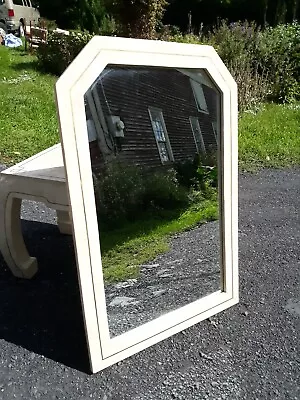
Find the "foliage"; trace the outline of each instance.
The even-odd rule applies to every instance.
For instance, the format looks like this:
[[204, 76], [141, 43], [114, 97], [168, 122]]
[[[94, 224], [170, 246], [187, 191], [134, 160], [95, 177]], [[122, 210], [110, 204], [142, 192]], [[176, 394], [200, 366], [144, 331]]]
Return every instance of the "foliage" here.
[[102, 0], [66, 0], [62, 2], [59, 0], [39, 0], [41, 15], [51, 20], [55, 20], [59, 27], [66, 29], [86, 30], [92, 33], [98, 33], [102, 30], [103, 24], [107, 24], [107, 13]]
[[202, 39], [208, 43], [213, 45], [233, 76], [238, 85], [239, 101], [239, 108], [241, 111], [252, 107], [262, 102], [270, 94], [270, 85], [268, 75], [267, 64], [262, 64], [257, 62], [257, 53], [260, 46], [261, 34], [261, 30], [257, 27], [255, 23], [239, 22], [229, 24], [225, 21], [222, 21], [219, 26]]
[[212, 187], [216, 188], [218, 184], [218, 179], [217, 158], [216, 153], [207, 153], [200, 155], [196, 155], [193, 160], [187, 160], [184, 162], [176, 163], [175, 167], [179, 184], [180, 184], [188, 188], [192, 188], [195, 191], [200, 191], [202, 196], [206, 196], [209, 192], [209, 189]]
[[272, 91], [272, 98], [281, 102], [290, 102], [300, 97], [300, 85], [299, 87], [300, 78], [300, 24], [296, 23], [280, 25], [274, 28], [269, 27], [264, 31], [260, 33], [260, 40], [257, 53], [257, 61], [259, 65], [267, 70]]
[[[169, 0], [169, 5], [165, 14], [164, 23], [178, 26], [182, 32], [195, 33], [197, 36], [202, 29], [209, 29], [215, 25], [222, 19], [226, 19], [230, 22], [241, 20], [255, 21], [259, 25], [264, 27], [269, 26], [275, 26], [281, 23], [290, 23], [300, 18], [300, 4], [299, 0], [184, 0]], [[191, 28], [190, 26], [189, 12], [191, 15]]]
[[47, 43], [40, 45], [37, 51], [37, 55], [40, 67], [45, 71], [56, 75], [60, 75], [80, 52], [84, 46], [88, 43], [92, 36], [86, 32], [71, 31], [69, 35], [53, 32], [48, 35]]
[[40, 18], [39, 25], [42, 28], [46, 28], [48, 31], [52, 31], [56, 29], [57, 27], [57, 25], [55, 21], [54, 20], [50, 20], [45, 18]]
[[166, 0], [119, 0], [117, 1], [107, 2], [107, 7], [117, 22], [119, 35], [123, 36], [139, 38], [151, 39], [155, 38], [156, 30], [157, 27], [161, 22], [165, 9], [168, 4]]
[[300, 24], [296, 23], [283, 25], [263, 30], [254, 23], [244, 22], [238, 22], [229, 24], [224, 20], [208, 34], [199, 37], [199, 42], [213, 45], [233, 76], [237, 83], [239, 91], [239, 107], [241, 111], [255, 107], [263, 101], [272, 99], [281, 102], [291, 102], [300, 97], [300, 69], [299, 65], [300, 55]]
[[138, 212], [143, 213], [147, 211], [171, 210], [188, 203], [188, 193], [178, 183], [175, 173], [173, 169], [166, 170], [162, 168], [156, 171], [148, 171], [145, 167], [131, 166], [125, 166], [116, 160], [109, 163], [104, 172], [94, 175], [94, 183], [96, 196], [98, 213], [102, 222], [111, 227], [121, 223], [138, 217]]

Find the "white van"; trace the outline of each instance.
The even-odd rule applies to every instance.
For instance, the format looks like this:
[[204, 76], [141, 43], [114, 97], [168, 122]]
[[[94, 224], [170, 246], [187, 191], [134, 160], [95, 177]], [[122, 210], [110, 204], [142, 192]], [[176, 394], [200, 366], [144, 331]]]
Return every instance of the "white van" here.
[[28, 26], [30, 21], [33, 23], [37, 23], [40, 17], [40, 14], [36, 6], [32, 4], [31, 0], [0, 0], [0, 28], [4, 29], [6, 32], [19, 33], [20, 29], [20, 26], [24, 24], [25, 19]]

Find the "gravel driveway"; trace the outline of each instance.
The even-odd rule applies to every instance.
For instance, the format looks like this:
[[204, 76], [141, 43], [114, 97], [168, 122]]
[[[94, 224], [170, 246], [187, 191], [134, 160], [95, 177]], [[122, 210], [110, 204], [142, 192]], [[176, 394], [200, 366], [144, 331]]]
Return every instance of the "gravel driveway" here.
[[90, 375], [86, 348], [71, 238], [60, 235], [55, 224], [54, 214], [48, 209], [34, 203], [26, 202], [23, 209], [23, 225], [30, 253], [38, 257], [40, 268], [39, 274], [31, 281], [17, 280], [6, 270], [0, 255], [0, 400], [25, 399], [112, 400], [217, 399], [300, 399], [300, 216], [300, 169], [286, 170], [264, 170], [256, 174], [240, 174], [239, 262], [240, 268], [240, 303], [235, 306], [95, 375]]
[[171, 311], [179, 308], [221, 289], [221, 274], [219, 258], [220, 253], [219, 222], [213, 221], [174, 236], [170, 239], [170, 249], [165, 253], [158, 256], [152, 261], [140, 266], [140, 273], [137, 278], [114, 284], [105, 284], [105, 291], [110, 335], [115, 336], [139, 326]]

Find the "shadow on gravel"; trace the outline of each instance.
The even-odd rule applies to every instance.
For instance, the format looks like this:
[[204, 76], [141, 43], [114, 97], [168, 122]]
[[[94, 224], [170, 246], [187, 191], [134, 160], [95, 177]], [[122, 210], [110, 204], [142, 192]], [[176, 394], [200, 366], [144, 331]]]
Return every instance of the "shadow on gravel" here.
[[22, 225], [26, 244], [30, 254], [37, 257], [39, 266], [39, 273], [31, 280], [16, 279], [7, 268], [0, 252], [0, 337], [5, 340], [68, 366], [89, 373], [88, 351], [87, 350], [76, 269], [72, 238], [60, 234], [56, 225], [22, 220]]

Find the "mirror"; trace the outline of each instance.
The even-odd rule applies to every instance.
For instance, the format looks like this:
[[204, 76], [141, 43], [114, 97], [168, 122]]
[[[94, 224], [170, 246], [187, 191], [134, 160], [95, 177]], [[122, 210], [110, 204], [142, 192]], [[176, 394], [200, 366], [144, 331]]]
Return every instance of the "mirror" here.
[[78, 274], [91, 368], [93, 372], [99, 371], [224, 310], [238, 303], [237, 212], [237, 85], [214, 49], [209, 46], [111, 37], [95, 36], [70, 65], [56, 83], [56, 95], [60, 125], [61, 140], [68, 187]]
[[205, 69], [187, 69], [117, 65], [108, 64], [84, 95], [86, 120], [98, 223], [109, 334], [111, 338], [129, 331], [169, 312], [223, 289], [222, 239], [219, 220], [221, 176], [220, 170], [221, 94]]

